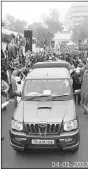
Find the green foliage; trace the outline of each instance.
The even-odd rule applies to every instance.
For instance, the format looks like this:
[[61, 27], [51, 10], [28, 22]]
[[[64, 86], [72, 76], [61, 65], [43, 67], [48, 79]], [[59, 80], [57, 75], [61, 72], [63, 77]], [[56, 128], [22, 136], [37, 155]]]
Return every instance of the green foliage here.
[[44, 25], [41, 24], [43, 23], [38, 22], [32, 23], [34, 24], [28, 25], [28, 23], [26, 21], [22, 20], [22, 21], [18, 19], [15, 19], [13, 16], [9, 15], [6, 16], [6, 20], [4, 28], [8, 29], [12, 31], [14, 31], [20, 33], [24, 33], [25, 27], [27, 28], [25, 29], [32, 30], [33, 32], [33, 38], [34, 36], [37, 40], [37, 46], [40, 47], [44, 47], [44, 44], [48, 46], [49, 46], [52, 39], [55, 33], [62, 30], [63, 28], [61, 22], [59, 20], [59, 14], [57, 10], [55, 9], [54, 9], [50, 11], [49, 16], [45, 16], [45, 18], [43, 18], [44, 22]]
[[6, 17], [5, 25], [4, 28], [9, 29], [9, 30], [21, 33], [23, 33], [25, 28], [26, 27], [28, 23], [26, 21], [22, 20], [16, 19], [12, 16], [8, 14]]
[[55, 9], [51, 9], [49, 15], [45, 15], [44, 20], [45, 25], [47, 26], [50, 32], [54, 34], [58, 32], [58, 31], [62, 31], [63, 29], [62, 24], [59, 20], [59, 14], [57, 10]]
[[48, 46], [49, 46], [51, 40], [53, 36], [53, 35], [49, 30], [49, 29], [43, 26], [40, 22], [35, 22], [37, 23], [34, 23], [28, 26], [28, 30], [32, 30], [33, 31], [33, 35], [37, 40], [37, 46], [42, 47], [44, 47], [44, 44]]

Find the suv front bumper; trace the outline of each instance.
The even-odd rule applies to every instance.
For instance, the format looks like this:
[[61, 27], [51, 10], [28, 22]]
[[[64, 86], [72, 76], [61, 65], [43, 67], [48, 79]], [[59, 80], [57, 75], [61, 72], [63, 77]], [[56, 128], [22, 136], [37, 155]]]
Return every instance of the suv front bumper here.
[[[66, 150], [67, 149], [73, 149], [79, 146], [80, 138], [80, 133], [78, 128], [77, 130], [69, 132], [66, 132], [56, 136], [56, 135], [43, 136], [31, 135], [26, 135], [26, 134], [22, 132], [18, 132], [16, 131], [10, 130], [10, 143], [11, 145], [14, 149], [23, 150], [26, 148], [28, 149], [33, 148], [33, 149], [36, 148], [45, 148], [49, 149], [48, 148], [52, 149], [53, 148]], [[53, 145], [47, 144], [48, 145], [43, 144], [39, 145], [41, 144], [32, 144], [32, 141], [33, 139], [40, 140], [38, 139], [43, 140], [54, 140], [54, 144]]]

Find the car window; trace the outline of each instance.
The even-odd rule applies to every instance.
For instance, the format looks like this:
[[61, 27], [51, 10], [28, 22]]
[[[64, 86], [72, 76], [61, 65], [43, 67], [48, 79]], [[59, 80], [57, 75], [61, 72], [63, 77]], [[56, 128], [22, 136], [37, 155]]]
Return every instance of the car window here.
[[63, 80], [28, 80], [25, 85], [24, 92], [24, 96], [33, 96], [37, 94], [43, 94], [45, 90], [46, 92], [47, 90], [51, 91], [51, 95], [53, 96], [54, 95], [63, 95], [65, 94], [70, 95], [71, 91], [70, 92], [70, 87], [69, 80], [65, 79]]

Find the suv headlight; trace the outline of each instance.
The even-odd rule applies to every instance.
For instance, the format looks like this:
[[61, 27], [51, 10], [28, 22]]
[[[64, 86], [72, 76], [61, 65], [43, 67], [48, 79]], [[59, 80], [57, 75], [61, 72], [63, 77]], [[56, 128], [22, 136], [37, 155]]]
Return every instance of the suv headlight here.
[[17, 121], [13, 120], [12, 120], [11, 124], [11, 128], [14, 129], [18, 131], [22, 131], [23, 130], [23, 126], [22, 122]]
[[71, 121], [65, 122], [64, 125], [64, 130], [66, 131], [70, 131], [74, 129], [77, 129], [78, 128], [78, 124], [77, 120], [73, 120]]

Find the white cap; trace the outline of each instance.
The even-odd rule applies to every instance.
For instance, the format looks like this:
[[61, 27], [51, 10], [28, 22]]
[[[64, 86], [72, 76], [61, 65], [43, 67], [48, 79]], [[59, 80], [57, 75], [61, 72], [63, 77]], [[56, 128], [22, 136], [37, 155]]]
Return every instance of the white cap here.
[[80, 69], [81, 68], [77, 67], [75, 72], [78, 73], [80, 73]]
[[16, 82], [20, 82], [21, 80], [17, 75], [15, 79], [16, 79]]

